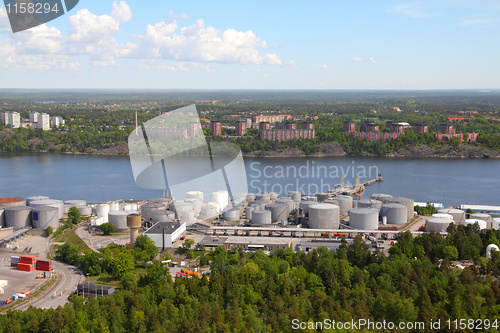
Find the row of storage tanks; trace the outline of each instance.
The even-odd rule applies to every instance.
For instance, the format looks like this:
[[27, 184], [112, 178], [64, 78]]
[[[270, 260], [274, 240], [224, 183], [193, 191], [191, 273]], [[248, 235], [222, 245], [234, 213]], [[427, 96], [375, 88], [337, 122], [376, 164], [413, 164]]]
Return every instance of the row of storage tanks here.
[[466, 212], [462, 210], [453, 208], [442, 208], [444, 209], [439, 209], [437, 214], [434, 214], [426, 220], [425, 229], [427, 231], [446, 232], [446, 231], [450, 224], [462, 225], [466, 226], [473, 225], [477, 223], [480, 229], [500, 229], [500, 218], [493, 218], [491, 215], [483, 213], [473, 213], [469, 214], [469, 218], [466, 218]]

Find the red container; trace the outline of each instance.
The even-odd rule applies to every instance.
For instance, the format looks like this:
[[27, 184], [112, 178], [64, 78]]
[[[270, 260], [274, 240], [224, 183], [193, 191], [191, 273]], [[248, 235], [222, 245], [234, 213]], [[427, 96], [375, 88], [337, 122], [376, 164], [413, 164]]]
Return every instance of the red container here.
[[17, 266], [17, 270], [30, 272], [35, 270], [35, 268], [28, 264], [19, 263]]
[[21, 293], [27, 296], [30, 295], [30, 291], [28, 290], [26, 290]]
[[36, 260], [38, 259], [34, 256], [26, 255], [22, 255], [21, 257], [20, 255], [20, 260], [24, 260], [34, 262], [38, 261]]
[[52, 261], [50, 260], [37, 260], [37, 264], [46, 265], [48, 265], [52, 263]]
[[17, 264], [15, 263], [11, 263], [12, 268], [13, 267], [17, 267]]

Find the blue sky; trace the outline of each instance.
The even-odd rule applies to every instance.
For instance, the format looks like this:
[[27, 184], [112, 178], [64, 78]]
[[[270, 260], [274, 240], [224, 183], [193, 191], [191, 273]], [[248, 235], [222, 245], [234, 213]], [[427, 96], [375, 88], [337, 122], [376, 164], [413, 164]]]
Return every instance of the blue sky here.
[[379, 1], [283, 1], [279, 0], [246, 2], [224, 1], [140, 1], [80, 0], [80, 4], [67, 14], [42, 26], [15, 34], [11, 32], [4, 8], [0, 6], [0, 88], [94, 88], [171, 89], [500, 89], [500, 2], [487, 0]]

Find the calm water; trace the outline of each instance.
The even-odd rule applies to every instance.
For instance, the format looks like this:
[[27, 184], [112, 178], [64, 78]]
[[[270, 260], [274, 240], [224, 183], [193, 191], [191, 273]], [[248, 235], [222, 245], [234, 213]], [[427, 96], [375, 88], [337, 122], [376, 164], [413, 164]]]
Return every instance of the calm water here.
[[[470, 203], [490, 205], [500, 205], [500, 160], [458, 160], [412, 159], [350, 158], [312, 158], [266, 159], [254, 158], [245, 160], [249, 192], [268, 191], [283, 192], [300, 189], [303, 193], [325, 191], [340, 182], [340, 177], [344, 175], [347, 183], [354, 183], [357, 175], [363, 180], [376, 177], [379, 172], [384, 177], [384, 181], [367, 187], [364, 197], [372, 193], [385, 193], [413, 198], [417, 201], [441, 202], [446, 205]], [[128, 157], [54, 154], [0, 154], [0, 197], [45, 195], [55, 199], [83, 199], [89, 201], [128, 199], [145, 199], [161, 196], [162, 190], [148, 190], [138, 187], [135, 183]], [[188, 175], [196, 165], [196, 160], [179, 161], [180, 168]]]

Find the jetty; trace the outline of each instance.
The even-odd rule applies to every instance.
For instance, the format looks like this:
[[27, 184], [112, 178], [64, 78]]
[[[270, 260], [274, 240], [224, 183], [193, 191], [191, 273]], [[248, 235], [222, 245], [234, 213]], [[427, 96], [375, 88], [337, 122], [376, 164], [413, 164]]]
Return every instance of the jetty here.
[[365, 190], [365, 187], [371, 185], [376, 182], [383, 182], [383, 177], [379, 175], [379, 176], [373, 179], [365, 181], [361, 184], [359, 178], [356, 178], [356, 184], [352, 185], [346, 185], [344, 177], [341, 178], [341, 184], [336, 185], [333, 189], [329, 190], [328, 194], [332, 197], [339, 195], [351, 195], [361, 193]]

